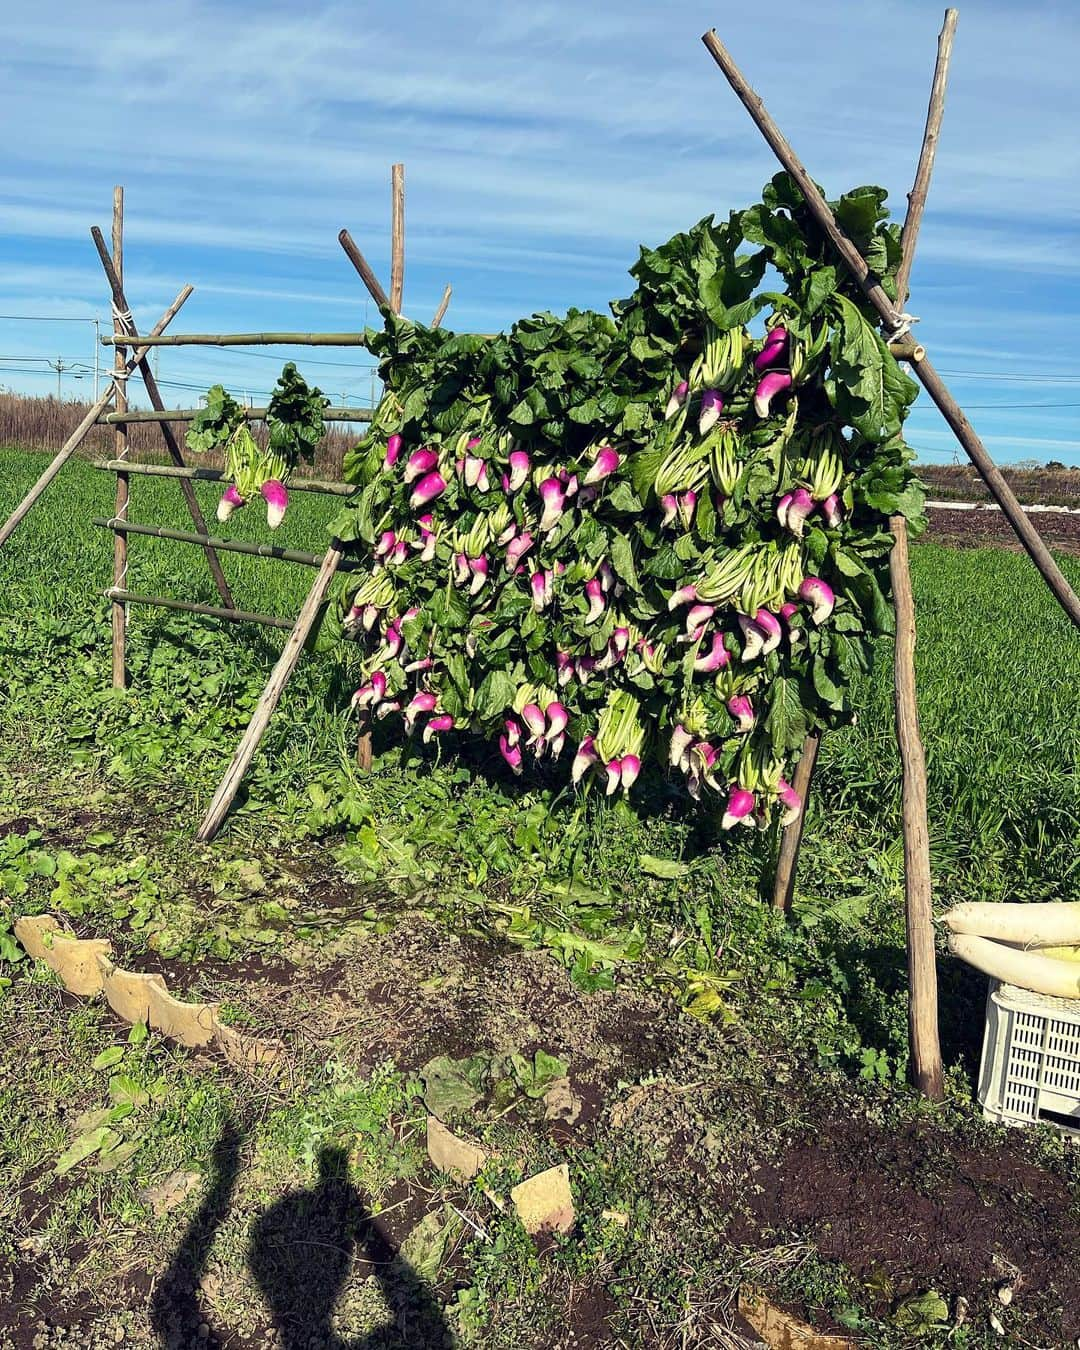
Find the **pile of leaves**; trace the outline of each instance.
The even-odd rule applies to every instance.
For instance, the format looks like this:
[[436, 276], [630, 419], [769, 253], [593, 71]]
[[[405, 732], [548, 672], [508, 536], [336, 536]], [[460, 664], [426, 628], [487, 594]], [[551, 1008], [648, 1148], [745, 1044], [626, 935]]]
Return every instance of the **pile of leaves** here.
[[251, 432], [244, 408], [220, 385], [213, 386], [206, 395], [205, 406], [194, 416], [187, 435], [187, 444], [192, 450], [206, 452], [220, 449], [224, 452], [226, 475], [232, 480], [219, 502], [217, 516], [221, 522], [257, 495], [262, 495], [267, 505], [267, 520], [271, 530], [279, 527], [289, 504], [285, 485], [300, 460], [311, 462], [325, 430], [324, 413], [330, 402], [320, 390], [309, 386], [291, 361], [284, 366], [266, 410], [267, 442], [261, 446]]
[[[330, 529], [373, 564], [340, 612], [345, 633], [366, 645], [366, 680], [353, 699], [365, 717], [395, 717], [425, 740], [471, 732], [495, 741], [514, 774], [531, 759], [568, 765], [574, 782], [600, 781], [609, 793], [631, 788], [648, 756], [684, 775], [691, 794], [726, 793], [725, 823], [767, 824], [776, 802], [791, 820], [801, 807], [784, 777], [807, 732], [850, 719], [852, 682], [869, 664], [874, 637], [889, 630], [887, 517], [900, 512], [920, 530], [923, 497], [900, 432], [916, 388], [889, 353], [858, 290], [840, 274], [795, 185], [782, 173], [765, 189], [762, 202], [719, 223], [710, 217], [656, 249], [641, 249], [633, 294], [603, 313], [534, 314], [493, 339], [432, 329], [386, 312], [384, 330], [366, 333], [386, 389], [367, 436], [346, 458], [346, 476], [358, 489]], [[901, 248], [880, 188], [863, 187], [832, 203], [837, 217], [891, 295]]]

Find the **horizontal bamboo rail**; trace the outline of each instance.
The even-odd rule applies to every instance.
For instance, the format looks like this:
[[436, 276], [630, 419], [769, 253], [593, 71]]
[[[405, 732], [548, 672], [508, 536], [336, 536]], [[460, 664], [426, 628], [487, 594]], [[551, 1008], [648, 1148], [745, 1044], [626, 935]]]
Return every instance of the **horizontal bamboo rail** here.
[[[168, 527], [139, 524], [115, 518], [92, 517], [91, 523], [97, 527], [111, 530], [124, 534], [135, 534], [210, 547], [218, 551], [230, 552], [290, 562], [319, 569], [323, 562], [323, 556], [267, 544], [259, 544], [243, 540], [219, 538], [200, 533], [178, 530]], [[342, 561], [340, 570], [349, 570], [360, 564], [356, 561]]]
[[[161, 411], [146, 409], [133, 410], [123, 413], [110, 413], [98, 417], [97, 422], [103, 425], [121, 425], [128, 423], [184, 422], [193, 420], [204, 408], [166, 409]], [[333, 407], [324, 410], [324, 420], [328, 422], [370, 422], [373, 411], [369, 408]], [[268, 411], [265, 407], [244, 408], [245, 417], [250, 421], [264, 421]]]
[[[150, 345], [163, 346], [204, 345], [219, 346], [242, 345], [250, 346], [265, 345], [330, 346], [355, 347], [364, 346], [364, 334], [355, 332], [339, 333], [283, 332], [257, 332], [251, 333], [216, 334], [177, 334], [140, 337], [139, 347]], [[131, 345], [130, 339], [106, 333], [100, 337], [101, 344], [106, 346], [119, 345]]]
[[[192, 479], [198, 481], [219, 482], [227, 478], [225, 471], [212, 468], [139, 463], [131, 460], [99, 460], [91, 462], [91, 468], [98, 470], [156, 477]], [[289, 491], [304, 491], [341, 496], [349, 496], [357, 490], [351, 485], [331, 480], [309, 479], [289, 479], [287, 486]]]
[[179, 600], [169, 597], [149, 596], [113, 587], [103, 592], [108, 599], [129, 604], [140, 604], [224, 619], [231, 622], [249, 622], [287, 630], [293, 627], [292, 621], [275, 616]]

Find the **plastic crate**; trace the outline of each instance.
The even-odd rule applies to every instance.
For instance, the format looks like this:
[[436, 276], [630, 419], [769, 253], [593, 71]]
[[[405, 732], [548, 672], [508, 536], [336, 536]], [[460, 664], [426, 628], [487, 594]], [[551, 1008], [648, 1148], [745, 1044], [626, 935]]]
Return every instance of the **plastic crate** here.
[[1080, 1001], [1047, 996], [992, 980], [988, 996], [978, 1098], [986, 1117], [1007, 1124], [1032, 1124], [1049, 1113], [1060, 1118], [1049, 1123], [1080, 1130]]

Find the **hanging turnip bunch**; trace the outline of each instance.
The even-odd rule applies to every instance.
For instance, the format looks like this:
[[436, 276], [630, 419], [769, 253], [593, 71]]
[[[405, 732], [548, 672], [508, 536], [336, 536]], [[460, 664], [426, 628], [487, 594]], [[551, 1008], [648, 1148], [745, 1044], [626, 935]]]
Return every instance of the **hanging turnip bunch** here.
[[[887, 629], [887, 516], [898, 511], [918, 521], [922, 500], [898, 432], [915, 389], [897, 367], [858, 301], [842, 291], [820, 240], [791, 234], [789, 189], [774, 182], [764, 203], [719, 225], [709, 219], [638, 260], [635, 293], [603, 314], [535, 315], [492, 340], [426, 329], [387, 313], [385, 331], [367, 334], [387, 389], [367, 436], [345, 462], [358, 492], [330, 528], [339, 539], [367, 555], [372, 567], [345, 602], [342, 629], [365, 646], [365, 678], [353, 701], [364, 718], [388, 719], [430, 743], [461, 732], [483, 736], [515, 776], [541, 765], [608, 794], [631, 791], [649, 760], [683, 780], [691, 797], [717, 800], [725, 828], [794, 820], [802, 806], [789, 784], [791, 760], [809, 730], [849, 719], [851, 682], [867, 667], [873, 636]], [[894, 259], [895, 229], [884, 224], [880, 190], [862, 189], [837, 205], [874, 220], [875, 257]], [[785, 278], [783, 293], [757, 290], [770, 261]], [[768, 312], [763, 337], [748, 326], [762, 309]]]
[[221, 522], [227, 521], [233, 512], [261, 494], [266, 504], [268, 526], [274, 530], [282, 523], [288, 504], [286, 484], [299, 461], [311, 461], [324, 432], [324, 410], [329, 404], [321, 390], [308, 386], [291, 361], [284, 366], [267, 409], [267, 445], [261, 446], [250, 431], [243, 408], [219, 385], [212, 386], [206, 397], [206, 406], [195, 415], [186, 440], [191, 449], [203, 451], [221, 447], [225, 457], [225, 475], [232, 480], [219, 501], [216, 515]]

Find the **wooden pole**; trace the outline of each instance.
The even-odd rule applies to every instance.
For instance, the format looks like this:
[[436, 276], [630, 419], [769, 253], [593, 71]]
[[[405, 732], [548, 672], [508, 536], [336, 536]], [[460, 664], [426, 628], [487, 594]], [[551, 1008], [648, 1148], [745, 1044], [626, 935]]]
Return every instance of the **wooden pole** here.
[[812, 732], [806, 737], [791, 785], [802, 801], [803, 809], [798, 818], [782, 831], [773, 889], [773, 907], [786, 913], [790, 912], [793, 898], [799, 853], [815, 763], [820, 745], [821, 732]]
[[[83, 419], [5, 523], [0, 528], [0, 546], [4, 545], [96, 423], [98, 418], [114, 399], [115, 385], [111, 383], [107, 392], [89, 408]], [[157, 334], [167, 326], [192, 292], [192, 287], [186, 285], [155, 326], [153, 333]], [[134, 370], [136, 363], [134, 359], [128, 363], [127, 369]], [[140, 346], [139, 354], [145, 353], [146, 348]]]
[[451, 285], [447, 283], [442, 297], [431, 321], [431, 327], [436, 328], [440, 326], [448, 308], [451, 299], [452, 291]]
[[[126, 652], [127, 611], [124, 601], [114, 598], [111, 607], [111, 652], [112, 686], [120, 690], [127, 687]], [[122, 294], [124, 190], [122, 186], [115, 186], [113, 197], [112, 244], [112, 262]], [[113, 591], [124, 589], [129, 564], [127, 535], [117, 530], [114, 534]], [[126, 519], [130, 487], [127, 472], [117, 470], [114, 515], [119, 520]], [[114, 430], [114, 458], [119, 461], [125, 460], [128, 452], [128, 434], [126, 425], [118, 424]], [[116, 411], [124, 415], [128, 408], [125, 377], [116, 380]], [[121, 375], [126, 369], [126, 347], [118, 344], [115, 348], [114, 369]], [[113, 297], [113, 321], [114, 335], [123, 336], [122, 308]]]
[[[906, 299], [910, 274], [933, 169], [943, 116], [948, 73], [957, 19], [957, 10], [948, 8], [940, 36], [923, 139], [913, 187], [908, 196], [908, 208], [902, 232], [902, 255], [898, 274], [897, 291], [902, 303]], [[812, 733], [806, 738], [792, 785], [803, 801], [803, 813], [782, 832], [773, 889], [773, 906], [788, 913], [792, 905], [798, 861], [814, 767], [820, 745], [820, 733]], [[889, 346], [894, 357], [916, 363], [925, 357], [925, 348], [907, 338]]]
[[380, 309], [388, 308], [391, 301], [347, 229], [342, 228], [339, 232], [338, 239], [344, 251], [358, 273], [372, 298]]
[[114, 518], [92, 517], [90, 522], [96, 527], [112, 529], [127, 533], [202, 546], [209, 544], [222, 551], [289, 562], [318, 569], [324, 560], [320, 555], [269, 544], [236, 539], [219, 538], [200, 533], [178, 530], [171, 527], [144, 524], [118, 520]]
[[[354, 332], [335, 333], [288, 332], [267, 331], [263, 332], [215, 334], [179, 334], [147, 339], [147, 346], [180, 346], [203, 345], [221, 346], [244, 345], [289, 345], [319, 347], [325, 346], [350, 347], [365, 346], [363, 334]], [[104, 335], [99, 339], [102, 345], [116, 345], [118, 339], [113, 335]]]
[[250, 612], [184, 601], [168, 597], [145, 595], [125, 590], [117, 591], [111, 589], [104, 594], [112, 598], [120, 598], [130, 604], [138, 604], [218, 618], [231, 622], [249, 622], [282, 629], [291, 629], [293, 621], [257, 612]]
[[[112, 291], [114, 308], [123, 315], [123, 324], [131, 338], [138, 339], [138, 333], [127, 304], [121, 276], [117, 271], [106, 247], [101, 231], [95, 226], [90, 231]], [[235, 608], [233, 597], [219, 560], [212, 547], [206, 546], [206, 558], [218, 593], [225, 608]], [[147, 359], [143, 353], [138, 362], [138, 368], [149, 398], [155, 410], [159, 413], [165, 411], [163, 400]], [[182, 479], [179, 485], [196, 531], [207, 534], [206, 524], [192, 483]], [[184, 466], [184, 458], [171, 427], [164, 421], [158, 425], [170, 456], [176, 466]], [[122, 585], [122, 581], [113, 580], [115, 585]]]
[[[137, 423], [182, 422], [192, 421], [204, 408], [145, 410], [129, 410], [122, 414], [112, 413], [99, 416], [98, 424], [111, 425], [123, 422], [129, 425]], [[365, 423], [371, 420], [373, 410], [369, 408], [331, 407], [324, 410], [324, 421], [329, 422], [348, 422]], [[268, 407], [252, 407], [242, 408], [243, 416], [249, 421], [263, 421], [268, 413]]]
[[[822, 194], [714, 31], [709, 31], [701, 39], [774, 152], [804, 196], [807, 206], [882, 320], [890, 337], [900, 325], [900, 313], [872, 275], [867, 263], [841, 229]], [[1080, 628], [1080, 600], [1053, 559], [1043, 540], [1024, 513], [1010, 487], [927, 356], [912, 365], [914, 373], [930, 395], [989, 488], [1040, 573], [1070, 619]]]
[[196, 835], [197, 842], [206, 842], [214, 838], [219, 830], [232, 803], [284, 689], [295, 669], [318, 612], [342, 558], [342, 546], [335, 540], [325, 556], [318, 575], [296, 619], [289, 637], [223, 778], [203, 818]]
[[902, 764], [902, 811], [905, 870], [905, 897], [909, 991], [909, 1035], [911, 1079], [916, 1088], [934, 1101], [944, 1097], [943, 1076], [938, 1026], [938, 1004], [927, 808], [927, 782], [924, 750], [919, 728], [914, 657], [916, 636], [914, 603], [909, 566], [907, 524], [902, 515], [889, 519], [895, 541], [889, 559], [896, 618], [896, 635], [894, 672], [897, 738]]
[[390, 305], [395, 314], [401, 314], [403, 303], [404, 265], [404, 215], [405, 205], [404, 164], [397, 163], [392, 166], [392, 244]]
[[[99, 460], [90, 462], [93, 469], [111, 472], [122, 470], [130, 474], [171, 478], [185, 478], [197, 481], [220, 483], [226, 476], [223, 470], [202, 467], [150, 464], [128, 461]], [[289, 478], [288, 492], [298, 491], [340, 496], [351, 496], [357, 491], [353, 485], [330, 480]]]
[[958, 14], [956, 8], [948, 8], [945, 13], [943, 26], [940, 34], [922, 145], [913, 187], [908, 196], [908, 206], [902, 233], [902, 256], [897, 275], [897, 303], [903, 308], [908, 297], [910, 273], [935, 160], [943, 115], [949, 67]]

